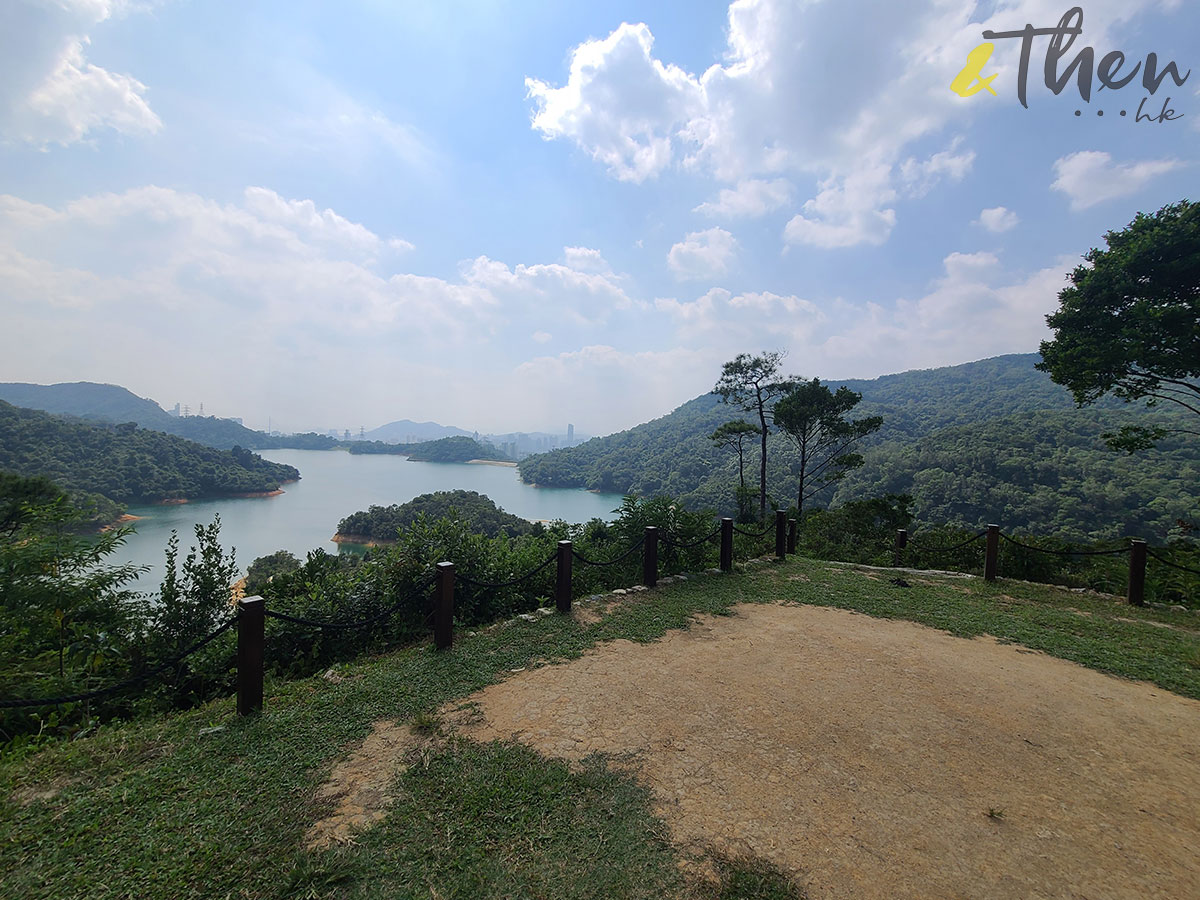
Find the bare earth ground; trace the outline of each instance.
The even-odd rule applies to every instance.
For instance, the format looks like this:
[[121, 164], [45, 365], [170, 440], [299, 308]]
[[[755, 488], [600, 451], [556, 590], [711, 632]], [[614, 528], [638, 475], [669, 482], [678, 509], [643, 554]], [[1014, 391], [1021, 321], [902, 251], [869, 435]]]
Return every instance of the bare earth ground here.
[[1042, 654], [985, 639], [963, 640], [919, 625], [819, 607], [747, 605], [730, 617], [709, 618], [647, 646], [620, 640], [600, 647], [574, 662], [525, 671], [472, 696], [470, 714], [458, 713], [460, 732], [479, 740], [513, 738], [547, 755], [578, 761], [590, 753], [628, 754], [680, 846], [763, 856], [797, 875], [813, 899], [874, 897], [969, 898], [1200, 898], [1200, 703], [1142, 683], [1122, 681]]

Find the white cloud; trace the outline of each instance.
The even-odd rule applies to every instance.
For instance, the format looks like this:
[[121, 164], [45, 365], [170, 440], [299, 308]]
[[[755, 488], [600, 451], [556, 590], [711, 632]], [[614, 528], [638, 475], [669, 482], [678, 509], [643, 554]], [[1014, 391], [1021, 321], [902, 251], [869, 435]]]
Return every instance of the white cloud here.
[[564, 260], [567, 266], [578, 271], [600, 273], [611, 273], [611, 267], [599, 250], [585, 247], [569, 247], [564, 247]]
[[10, 0], [0, 14], [0, 138], [44, 147], [51, 144], [69, 145], [105, 128], [132, 135], [155, 134], [163, 125], [145, 99], [146, 86], [130, 75], [114, 73], [86, 61], [84, 50], [88, 43], [88, 32], [100, 23], [134, 8], [133, 4], [110, 0], [62, 0], [56, 3], [34, 3], [27, 0]]
[[1010, 230], [1015, 227], [1020, 221], [1017, 214], [1003, 206], [982, 209], [978, 220], [974, 224], [980, 224], [989, 231], [995, 233], [1002, 233]]
[[531, 336], [532, 340], [538, 343], [546, 343], [552, 339], [552, 335], [544, 331], [536, 331]]
[[726, 273], [735, 255], [738, 245], [732, 234], [717, 226], [704, 231], [687, 234], [684, 241], [674, 244], [668, 254], [668, 265], [678, 279], [701, 279], [717, 277]]
[[[1009, 353], [1035, 351], [1039, 341], [1050, 336], [1043, 317], [1058, 307], [1057, 296], [1076, 261], [1067, 256], [1040, 270], [1013, 279], [996, 255], [989, 253], [951, 253], [944, 260], [944, 275], [935, 281], [928, 292], [913, 300], [901, 298], [892, 303], [840, 304], [830, 333], [811, 348], [811, 355], [830, 375], [846, 371], [864, 377], [916, 368], [934, 367]], [[865, 372], [863, 360], [871, 360]]]
[[[985, 29], [1012, 30], [1028, 22], [1052, 26], [1064, 11], [1049, 0], [1005, 0], [970, 2], [907, 0], [870, 5], [871, 29], [863, 31], [864, 4], [817, 0], [737, 0], [729, 6], [725, 55], [702, 72], [692, 73], [653, 55], [653, 36], [645, 24], [623, 24], [606, 38], [589, 40], [570, 51], [570, 74], [561, 88], [535, 78], [526, 79], [535, 105], [533, 127], [548, 139], [568, 139], [620, 179], [641, 183], [675, 165], [734, 186], [696, 209], [707, 215], [759, 215], [783, 202], [760, 186], [815, 176], [820, 191], [793, 220], [785, 237], [791, 242], [833, 247], [885, 242], [897, 219], [891, 203], [900, 191], [919, 198], [940, 180], [961, 180], [971, 169], [975, 153], [958, 142], [932, 153], [922, 147], [951, 125], [1002, 105], [1014, 105], [1020, 41], [1000, 41], [988, 68], [1005, 88], [998, 97], [966, 100], [947, 89]], [[1109, 32], [1159, 0], [1097, 0], [1087, 7], [1086, 42], [1099, 48], [1111, 44]], [[1045, 101], [1032, 77], [1034, 103]], [[856, 47], [852, 65], [844, 54], [846, 47]]]
[[806, 244], [824, 248], [850, 247], [859, 244], [880, 244], [887, 240], [896, 221], [895, 209], [881, 207], [895, 200], [896, 192], [891, 185], [890, 168], [882, 164], [871, 168], [864, 167], [844, 179], [831, 178], [821, 183], [817, 197], [806, 202], [799, 213], [788, 222], [784, 230], [784, 240], [790, 244]]
[[586, 42], [573, 50], [568, 83], [557, 89], [538, 79], [526, 78], [526, 87], [537, 108], [531, 124], [548, 139], [563, 137], [572, 139], [621, 180], [640, 182], [659, 173], [670, 162], [672, 134], [679, 122], [700, 111], [700, 88], [697, 80], [675, 65], [666, 65], [650, 56], [654, 38], [645, 25], [623, 24], [605, 39]]
[[948, 149], [934, 154], [923, 161], [911, 156], [901, 164], [899, 171], [908, 193], [912, 196], [923, 197], [942, 179], [947, 179], [953, 182], [961, 181], [971, 170], [975, 157], [975, 151], [957, 152], [962, 139], [956, 139]]
[[1050, 187], [1067, 195], [1073, 210], [1081, 210], [1120, 197], [1134, 193], [1152, 179], [1181, 167], [1185, 164], [1175, 159], [1146, 160], [1132, 163], [1114, 164], [1110, 153], [1098, 151], [1079, 151], [1056, 160], [1053, 167], [1055, 178]]
[[721, 189], [717, 201], [702, 203], [693, 210], [712, 217], [738, 218], [743, 217], [758, 217], [782, 207], [788, 203], [792, 194], [792, 185], [785, 179], [764, 180], [760, 179], [745, 179], [738, 183], [735, 189]]
[[[565, 414], [576, 422], [586, 411], [589, 421], [588, 430], [602, 433], [652, 419], [711, 389], [720, 368], [720, 360], [709, 350], [678, 348], [659, 351], [629, 352], [598, 344], [550, 356], [537, 357], [515, 367], [509, 390], [526, 399], [538, 421], [562, 421]], [[619, 404], [613, 404], [613, 397], [622, 398]]]

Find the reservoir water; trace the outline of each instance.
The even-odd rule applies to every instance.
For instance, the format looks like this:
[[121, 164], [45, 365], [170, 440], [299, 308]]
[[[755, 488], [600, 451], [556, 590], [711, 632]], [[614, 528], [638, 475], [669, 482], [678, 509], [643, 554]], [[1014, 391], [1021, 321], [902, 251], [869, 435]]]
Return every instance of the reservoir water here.
[[194, 524], [210, 524], [217, 513], [221, 518], [221, 544], [227, 551], [233, 547], [242, 572], [256, 558], [284, 548], [302, 559], [311, 548], [337, 554], [339, 545], [331, 541], [340, 519], [372, 505], [401, 504], [420, 494], [444, 490], [465, 489], [485, 494], [507, 512], [533, 521], [559, 519], [580, 523], [595, 518], [612, 520], [623, 498], [618, 494], [599, 494], [577, 489], [535, 488], [520, 481], [516, 468], [490, 465], [412, 462], [398, 455], [352, 455], [345, 451], [269, 450], [260, 453], [266, 459], [295, 466], [302, 474], [300, 482], [284, 485], [284, 493], [273, 497], [195, 501], [184, 504], [131, 507], [127, 512], [140, 518], [132, 523], [137, 530], [110, 562], [129, 561], [152, 567], [138, 582], [138, 590], [155, 590], [162, 579], [165, 549], [171, 530], [179, 532], [180, 561], [195, 542]]

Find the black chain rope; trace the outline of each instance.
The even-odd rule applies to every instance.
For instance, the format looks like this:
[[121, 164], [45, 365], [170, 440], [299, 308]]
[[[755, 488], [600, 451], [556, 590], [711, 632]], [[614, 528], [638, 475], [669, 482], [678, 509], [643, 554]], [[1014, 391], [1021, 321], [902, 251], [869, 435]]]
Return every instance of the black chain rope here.
[[1067, 550], [1063, 551], [1037, 547], [1023, 543], [1001, 532], [1000, 537], [1014, 545], [1031, 551], [1060, 556], [1098, 556], [1123, 554], [1129, 552], [1129, 547], [1095, 551], [1075, 550]]
[[394, 604], [374, 616], [362, 620], [349, 622], [324, 621], [303, 618], [268, 609], [264, 609], [264, 616], [295, 624], [322, 629], [343, 630], [367, 627], [391, 617], [407, 601], [429, 589], [434, 584], [431, 578], [420, 587], [406, 594]]
[[493, 589], [514, 586], [528, 580], [542, 571], [557, 559], [557, 552], [554, 552], [548, 559], [526, 574], [514, 579], [498, 583], [491, 583], [481, 582], [456, 572], [455, 578], [469, 585], [486, 589]]
[[1151, 549], [1147, 547], [1147, 553], [1156, 560], [1173, 568], [1195, 575], [1200, 576], [1200, 571], [1177, 564], [1160, 556]]
[[181, 653], [151, 669], [145, 671], [127, 681], [86, 692], [59, 697], [9, 700], [0, 700], [0, 709], [11, 708], [28, 708], [86, 701], [109, 695], [138, 684], [181, 662], [232, 628], [238, 620], [239, 616], [235, 616], [204, 638], [197, 642]]
[[686, 543], [680, 543], [665, 537], [660, 539], [664, 545], [678, 549], [691, 549], [712, 540], [712, 539], [720, 534], [720, 527], [709, 534], [695, 541]]
[[986, 529], [963, 541], [950, 547], [928, 547], [910, 542], [907, 547], [911, 548], [914, 547], [918, 550], [929, 553], [938, 554], [950, 552], [966, 546], [978, 540], [988, 534]]
[[738, 533], [751, 538], [760, 538], [766, 536], [771, 529], [766, 528], [761, 532], [749, 532], [734, 525], [733, 530]]
[[572, 555], [582, 563], [586, 565], [597, 567], [605, 567], [615, 565], [621, 563], [634, 554], [637, 550], [641, 548], [645, 541], [644, 535], [621, 555], [611, 560], [603, 561], [595, 561], [588, 559], [576, 551], [572, 547]]

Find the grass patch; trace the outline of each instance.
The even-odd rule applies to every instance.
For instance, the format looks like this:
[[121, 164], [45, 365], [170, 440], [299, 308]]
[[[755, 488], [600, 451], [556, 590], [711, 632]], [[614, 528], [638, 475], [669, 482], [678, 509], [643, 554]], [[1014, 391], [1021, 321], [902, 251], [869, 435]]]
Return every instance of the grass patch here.
[[707, 887], [685, 882], [642, 788], [598, 759], [577, 772], [507, 744], [472, 745], [448, 737], [402, 776], [387, 818], [348, 847], [310, 854], [302, 849], [307, 828], [331, 809], [313, 798], [335, 763], [382, 718], [436, 731], [440, 725], [430, 712], [523, 668], [575, 658], [596, 642], [621, 638], [648, 643], [700, 613], [723, 615], [738, 603], [787, 601], [845, 608], [883, 617], [908, 619], [964, 636], [990, 634], [1124, 677], [1144, 679], [1186, 696], [1200, 698], [1200, 623], [1193, 614], [1130, 607], [1111, 600], [1046, 586], [905, 574], [909, 588], [887, 583], [888, 574], [793, 558], [786, 563], [749, 567], [739, 575], [688, 580], [628, 597], [591, 626], [560, 615], [483, 630], [443, 654], [421, 645], [346, 667], [355, 677], [268, 683], [264, 715], [239, 720], [230, 699], [177, 715], [104, 729], [92, 738], [49, 748], [28, 758], [0, 761], [0, 896], [18, 898], [155, 898], [492, 897], [801, 897], [787, 877], [756, 860], [714, 861], [721, 883]]

